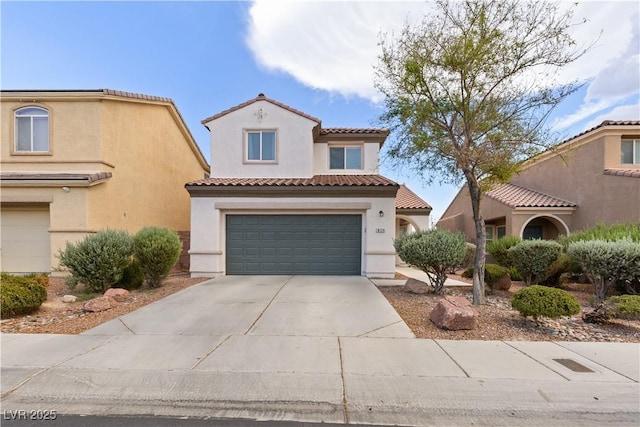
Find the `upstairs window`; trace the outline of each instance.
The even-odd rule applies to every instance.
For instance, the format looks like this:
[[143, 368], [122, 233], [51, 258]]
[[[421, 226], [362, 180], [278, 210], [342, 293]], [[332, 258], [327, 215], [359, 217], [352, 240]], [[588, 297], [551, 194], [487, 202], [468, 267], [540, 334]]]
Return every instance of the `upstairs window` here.
[[27, 107], [15, 111], [15, 151], [23, 153], [27, 152], [49, 152], [49, 114], [47, 110], [36, 107]]
[[362, 147], [358, 146], [352, 147], [346, 146], [348, 147], [330, 147], [329, 150], [330, 151], [329, 156], [330, 169], [351, 169], [355, 170], [362, 169]]
[[637, 165], [640, 164], [640, 139], [623, 139], [621, 142], [621, 164], [633, 164]]
[[246, 160], [252, 162], [257, 161], [274, 162], [276, 159], [276, 133], [273, 129], [268, 131], [251, 131], [247, 132], [247, 141]]

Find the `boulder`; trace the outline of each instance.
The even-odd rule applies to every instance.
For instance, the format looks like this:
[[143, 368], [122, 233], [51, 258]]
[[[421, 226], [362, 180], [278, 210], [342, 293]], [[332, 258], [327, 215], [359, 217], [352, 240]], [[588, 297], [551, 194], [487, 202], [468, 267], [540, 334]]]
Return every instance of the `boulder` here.
[[413, 278], [409, 278], [406, 282], [403, 288], [404, 292], [416, 294], [426, 294], [431, 292], [431, 286], [424, 282]]
[[471, 303], [466, 299], [462, 297], [450, 296], [446, 296], [437, 303], [430, 316], [430, 320], [438, 327], [442, 329], [453, 330], [469, 330], [475, 327], [476, 314], [472, 307]]
[[64, 295], [62, 298], [62, 302], [65, 303], [72, 303], [76, 301], [78, 299], [77, 296], [71, 295]]
[[125, 301], [128, 297], [130, 293], [128, 290], [121, 288], [109, 288], [104, 294], [104, 296], [111, 297], [117, 301], [117, 302], [121, 302]]
[[82, 307], [83, 311], [92, 312], [99, 312], [108, 310], [116, 306], [117, 304], [116, 300], [111, 297], [107, 296], [102, 296], [89, 300], [84, 303]]
[[502, 277], [493, 283], [492, 290], [509, 290], [512, 284], [511, 277], [507, 274]]

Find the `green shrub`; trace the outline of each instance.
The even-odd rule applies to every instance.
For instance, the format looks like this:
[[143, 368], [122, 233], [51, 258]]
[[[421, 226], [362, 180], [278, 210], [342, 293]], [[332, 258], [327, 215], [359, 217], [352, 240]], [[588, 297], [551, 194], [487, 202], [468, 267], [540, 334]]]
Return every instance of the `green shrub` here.
[[540, 282], [541, 285], [555, 287], [559, 287], [566, 283], [567, 279], [566, 273], [570, 273], [572, 271], [573, 261], [569, 255], [565, 253], [561, 253], [555, 262], [550, 266], [548, 271], [548, 275], [545, 279]]
[[474, 268], [475, 270], [474, 266], [471, 266], [467, 268], [461, 273], [461, 277], [469, 279], [471, 279], [473, 276]]
[[399, 257], [405, 262], [425, 272], [429, 277], [430, 283], [435, 293], [441, 293], [449, 270], [461, 263], [464, 257], [466, 248], [464, 235], [460, 233], [455, 234], [443, 229], [433, 229], [402, 236], [394, 240], [394, 247]]
[[129, 290], [138, 289], [142, 287], [144, 280], [142, 269], [139, 261], [133, 256], [128, 266], [124, 269], [122, 279], [117, 283], [117, 287]]
[[513, 265], [510, 259], [508, 250], [522, 241], [519, 237], [513, 236], [505, 236], [501, 238], [487, 242], [487, 252], [492, 255], [492, 256], [498, 264], [504, 267], [510, 267]]
[[514, 308], [523, 316], [531, 316], [535, 318], [542, 316], [554, 318], [564, 316], [570, 316], [580, 312], [580, 305], [572, 295], [565, 291], [558, 289], [538, 285], [534, 285], [529, 287], [521, 289], [514, 293], [511, 303]]
[[515, 267], [509, 267], [508, 269], [510, 277], [512, 281], [522, 281], [523, 279], [521, 275]]
[[601, 223], [581, 231], [572, 233], [568, 236], [561, 236], [558, 241], [567, 249], [570, 243], [581, 241], [599, 240], [604, 241], [616, 241], [624, 239], [630, 239], [631, 241], [640, 243], [640, 222], [633, 223], [617, 223], [609, 225], [603, 224]]
[[68, 285], [73, 288], [77, 283], [82, 283], [95, 292], [103, 292], [121, 279], [124, 270], [129, 263], [133, 249], [133, 239], [126, 231], [107, 229], [86, 237], [77, 243], [67, 242], [65, 250], [59, 252], [60, 266], [68, 268], [71, 275], [67, 281]]
[[162, 227], [146, 227], [137, 232], [134, 238], [134, 251], [135, 257], [139, 260], [143, 275], [146, 282], [150, 287], [158, 287], [167, 276], [178, 260], [182, 249], [182, 243], [177, 233], [169, 229]]
[[640, 295], [622, 295], [610, 297], [607, 301], [607, 305], [612, 306], [615, 317], [632, 320], [640, 320]]
[[525, 240], [512, 247], [507, 251], [513, 265], [524, 279], [526, 285], [536, 284], [547, 277], [549, 268], [558, 258], [562, 249], [561, 245], [554, 241], [540, 240]]
[[568, 254], [579, 263], [594, 287], [595, 299], [596, 304], [603, 302], [610, 288], [614, 283], [627, 281], [632, 282], [640, 280], [640, 243], [627, 238], [617, 241], [605, 241], [601, 240], [579, 241], [570, 243], [567, 250]]
[[[507, 290], [511, 285], [511, 280], [509, 276], [509, 270], [502, 266], [495, 264], [485, 264], [485, 283], [492, 289], [500, 289]], [[499, 286], [495, 286], [500, 282]]]
[[45, 287], [39, 283], [38, 279], [34, 277], [26, 277], [14, 276], [6, 273], [2, 273], [0, 279], [0, 313], [2, 318], [15, 315], [30, 313], [38, 309], [47, 297], [47, 292]]

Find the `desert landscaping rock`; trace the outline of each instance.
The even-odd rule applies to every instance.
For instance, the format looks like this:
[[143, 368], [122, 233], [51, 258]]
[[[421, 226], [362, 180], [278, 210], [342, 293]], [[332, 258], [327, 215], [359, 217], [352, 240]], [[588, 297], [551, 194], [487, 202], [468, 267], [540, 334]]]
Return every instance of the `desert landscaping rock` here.
[[467, 299], [463, 297], [451, 296], [444, 296], [437, 304], [430, 316], [431, 321], [437, 326], [442, 329], [453, 330], [468, 330], [475, 328], [476, 315], [471, 305]]
[[65, 303], [72, 303], [77, 301], [77, 296], [71, 295], [64, 295], [62, 298], [62, 302]]
[[492, 287], [492, 290], [501, 290], [505, 291], [510, 289], [512, 284], [511, 277], [510, 279], [509, 275], [505, 275], [494, 283]]
[[417, 294], [426, 294], [431, 291], [431, 287], [426, 283], [422, 281], [412, 278], [408, 278], [404, 286], [404, 291], [408, 293]]
[[103, 296], [101, 297], [95, 298], [85, 302], [82, 308], [84, 311], [91, 312], [100, 312], [108, 310], [116, 306], [118, 304], [114, 298], [107, 296]]
[[130, 293], [128, 290], [121, 288], [109, 288], [104, 294], [105, 297], [111, 297], [117, 301], [118, 302], [123, 302], [129, 297]]

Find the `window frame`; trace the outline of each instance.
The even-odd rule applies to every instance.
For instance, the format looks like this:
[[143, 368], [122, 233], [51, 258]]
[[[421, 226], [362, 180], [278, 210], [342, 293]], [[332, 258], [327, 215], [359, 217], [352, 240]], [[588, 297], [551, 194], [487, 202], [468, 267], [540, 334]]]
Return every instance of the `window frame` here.
[[[496, 226], [496, 237], [498, 240], [506, 236], [506, 225], [500, 225]], [[501, 232], [502, 229], [502, 236], [500, 236]]]
[[[26, 105], [14, 109], [13, 114], [12, 126], [13, 142], [11, 146], [11, 155], [24, 155], [28, 156], [39, 155], [51, 155], [52, 151], [51, 124], [51, 109], [47, 107], [39, 105]], [[46, 150], [34, 150], [34, 118], [46, 118]], [[18, 118], [29, 118], [29, 139], [30, 149], [28, 150], [19, 149], [19, 133]], [[40, 110], [42, 114], [35, 114], [35, 113], [20, 115], [20, 112], [28, 109], [33, 109]]]
[[[490, 225], [485, 224], [485, 235], [487, 243], [489, 241], [490, 241], [494, 240], [496, 236], [496, 229], [495, 231], [496, 226], [494, 225], [488, 224]], [[491, 231], [491, 238], [489, 235], [489, 231]]]
[[[620, 158], [621, 165], [640, 165], [640, 138], [622, 138], [620, 148], [621, 160]], [[623, 161], [623, 143], [631, 143], [631, 154], [632, 158], [630, 164]]]
[[[347, 144], [330, 144], [328, 147], [328, 169], [332, 171], [360, 171], [364, 170], [364, 148], [362, 144], [355, 144], [351, 145]], [[360, 152], [360, 167], [356, 168], [347, 168], [347, 150], [351, 148], [352, 149], [357, 148]], [[343, 160], [343, 167], [339, 168], [332, 168], [331, 159], [331, 149], [342, 149], [344, 153]]]
[[[270, 128], [268, 129], [244, 129], [244, 148], [243, 163], [248, 164], [277, 164], [279, 156], [278, 155], [278, 133], [277, 129]], [[263, 133], [273, 133], [274, 137], [274, 145], [273, 149], [274, 159], [263, 160]], [[260, 152], [259, 159], [249, 159], [249, 139], [251, 134], [260, 134]]]

